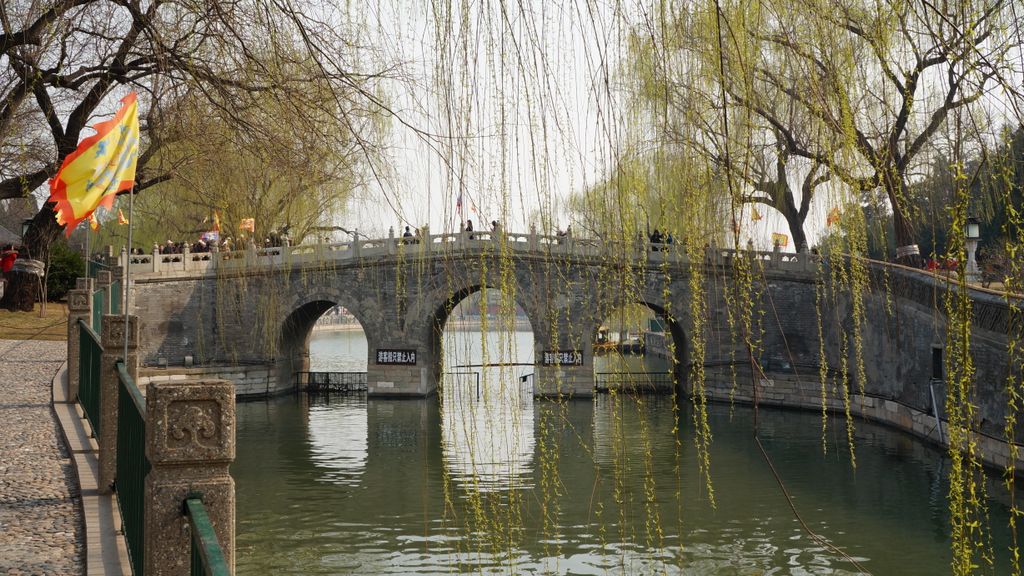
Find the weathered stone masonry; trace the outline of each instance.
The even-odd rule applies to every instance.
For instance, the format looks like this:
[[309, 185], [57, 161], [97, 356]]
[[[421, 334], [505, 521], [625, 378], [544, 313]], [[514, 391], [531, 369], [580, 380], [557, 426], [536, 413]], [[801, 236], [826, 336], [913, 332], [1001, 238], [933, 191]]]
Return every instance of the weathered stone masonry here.
[[[538, 364], [544, 351], [575, 350], [582, 353], [582, 365], [539, 367], [536, 382], [539, 393], [592, 394], [592, 340], [602, 319], [627, 300], [640, 300], [668, 319], [684, 384], [692, 354], [689, 262], [679, 254], [646, 254], [625, 269], [626, 258], [613, 258], [596, 249], [559, 252], [539, 249], [505, 251], [495, 247], [404, 254], [392, 243], [390, 249], [361, 254], [358, 258], [290, 260], [282, 253], [259, 265], [208, 267], [199, 272], [165, 271], [135, 277], [132, 304], [144, 327], [139, 351], [145, 374], [159, 375], [158, 364], [182, 367], [189, 356], [199, 371], [240, 374], [241, 392], [271, 393], [289, 388], [290, 374], [308, 366], [308, 338], [315, 319], [336, 303], [347, 308], [361, 323], [368, 341], [368, 381], [371, 395], [427, 395], [436, 388], [440, 366], [440, 329], [452, 307], [467, 295], [485, 286], [508, 289], [532, 322]], [[856, 413], [877, 418], [927, 437], [935, 437], [930, 390], [934, 349], [944, 350], [946, 327], [942, 305], [947, 281], [918, 272], [874, 263], [870, 267], [872, 289], [865, 297], [865, 321], [862, 327], [866, 381], [859, 383], [852, 360], [847, 363]], [[823, 340], [831, 376], [825, 387], [830, 410], [841, 406], [834, 382], [840, 366], [841, 337], [853, 334], [852, 306], [848, 292], [825, 297], [820, 337], [815, 301], [819, 278], [829, 277], [810, 256], [740, 253], [757, 261], [755, 314], [762, 347], [758, 353], [768, 378], [758, 378], [760, 402], [820, 410], [819, 344]], [[729, 329], [724, 292], [731, 278], [731, 252], [711, 250], [703, 263], [708, 319], [704, 336], [708, 394], [717, 399], [752, 400], [748, 355]], [[972, 349], [977, 367], [978, 430], [994, 438], [1002, 437], [1008, 310], [1002, 296], [971, 290], [975, 310]], [[374, 354], [377, 349], [416, 350], [415, 366], [378, 365]], [[934, 391], [941, 406], [946, 390], [939, 385]], [[734, 384], [730, 364], [735, 362], [739, 376]]]

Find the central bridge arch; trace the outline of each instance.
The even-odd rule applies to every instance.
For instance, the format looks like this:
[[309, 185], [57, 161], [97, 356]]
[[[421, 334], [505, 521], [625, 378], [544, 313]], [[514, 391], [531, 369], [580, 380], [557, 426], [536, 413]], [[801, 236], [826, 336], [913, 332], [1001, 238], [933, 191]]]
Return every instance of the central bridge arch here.
[[[481, 283], [471, 283], [451, 293], [449, 297], [436, 307], [428, 320], [428, 324], [432, 326], [428, 343], [428, 349], [434, 362], [431, 368], [435, 382], [440, 382], [443, 368], [443, 341], [445, 327], [453, 312], [457, 307], [473, 294], [485, 294], [489, 291], [495, 291], [503, 294], [503, 298], [507, 296], [500, 287]], [[530, 325], [531, 338], [531, 358], [535, 360], [537, 355], [538, 339], [535, 327], [537, 320], [534, 314], [522, 304], [518, 295], [518, 291], [514, 291], [510, 296], [514, 306], [523, 310]]]
[[325, 313], [336, 306], [344, 307], [355, 318], [362, 328], [367, 341], [368, 350], [372, 350], [374, 346], [370, 331], [366, 330], [365, 314], [358, 309], [358, 302], [351, 296], [338, 289], [333, 290], [325, 288], [301, 295], [291, 302], [283, 319], [280, 323], [277, 340], [277, 378], [280, 383], [291, 382], [294, 375], [298, 372], [310, 371], [310, 340], [314, 325]]

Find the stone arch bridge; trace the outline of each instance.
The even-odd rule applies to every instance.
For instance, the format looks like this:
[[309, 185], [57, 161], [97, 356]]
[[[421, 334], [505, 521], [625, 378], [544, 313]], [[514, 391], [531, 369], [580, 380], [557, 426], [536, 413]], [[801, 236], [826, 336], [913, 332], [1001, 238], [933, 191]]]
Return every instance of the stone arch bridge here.
[[[695, 342], [703, 343], [707, 391], [711, 396], [751, 400], [756, 388], [760, 402], [821, 408], [821, 350], [830, 367], [840, 367], [854, 326], [850, 294], [828, 289], [828, 264], [809, 254], [708, 249], [692, 261], [679, 246], [625, 245], [534, 234], [464, 232], [424, 236], [409, 244], [398, 238], [215, 253], [131, 255], [131, 307], [143, 322], [139, 358], [150, 374], [193, 372], [226, 376], [237, 382], [239, 394], [278, 392], [292, 387], [291, 373], [308, 367], [308, 339], [315, 320], [336, 304], [345, 307], [360, 321], [368, 343], [368, 394], [380, 396], [424, 396], [435, 392], [441, 369], [440, 331], [453, 307], [466, 296], [485, 287], [501, 288], [512, 296], [528, 316], [534, 335], [536, 393], [590, 396], [593, 389], [593, 339], [602, 320], [623, 304], [639, 302], [665, 319], [674, 350], [677, 381], [685, 386], [695, 366]], [[895, 407], [890, 419], [911, 415], [901, 426], [911, 429], [933, 411], [932, 391], [941, 399], [944, 391], [935, 387], [946, 339], [946, 321], [942, 303], [947, 290], [956, 289], [946, 279], [911, 269], [871, 261], [868, 265], [871, 288], [864, 296], [865, 312], [861, 335], [866, 363], [862, 413]], [[971, 289], [974, 353], [983, 427], [997, 436], [1002, 424], [1009, 305], [1003, 295]], [[727, 296], [739, 258], [753, 273], [753, 306], [765, 374], [752, 377], [747, 354], [729, 328]], [[692, 334], [695, 288], [703, 292], [704, 333]], [[826, 383], [831, 407], [838, 401], [834, 382]]]

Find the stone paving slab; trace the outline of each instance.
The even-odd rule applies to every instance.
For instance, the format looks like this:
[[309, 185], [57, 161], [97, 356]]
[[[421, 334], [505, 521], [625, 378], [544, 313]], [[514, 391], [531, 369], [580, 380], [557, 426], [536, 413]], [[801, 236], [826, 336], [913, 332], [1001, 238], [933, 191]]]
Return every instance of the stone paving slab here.
[[0, 574], [21, 575], [82, 574], [84, 567], [83, 515], [73, 462], [63, 442], [50, 404], [52, 378], [66, 358], [66, 343], [0, 340]]

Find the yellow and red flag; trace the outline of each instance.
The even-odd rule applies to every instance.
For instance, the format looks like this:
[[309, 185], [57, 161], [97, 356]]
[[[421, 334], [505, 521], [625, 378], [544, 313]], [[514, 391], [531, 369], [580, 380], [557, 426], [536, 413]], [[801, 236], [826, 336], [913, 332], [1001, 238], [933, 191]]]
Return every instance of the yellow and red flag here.
[[785, 234], [774, 232], [771, 235], [772, 245], [777, 245], [781, 247], [787, 247], [788, 243], [788, 236]]
[[125, 225], [129, 223], [129, 221], [124, 215], [121, 209], [119, 207], [117, 216], [119, 225]]
[[83, 140], [75, 151], [66, 157], [59, 171], [50, 182], [50, 201], [55, 203], [56, 222], [66, 227], [66, 235], [70, 236], [75, 227], [101, 205], [109, 210], [118, 192], [130, 190], [134, 184], [138, 152], [139, 129], [136, 93], [131, 93], [121, 100], [122, 104], [115, 117], [94, 126], [95, 134]]
[[89, 225], [92, 231], [97, 231], [99, 227], [99, 223], [96, 217], [95, 212], [91, 212], [88, 217]]
[[751, 220], [754, 221], [758, 221], [762, 219], [762, 216], [756, 208], [755, 206], [753, 209], [752, 207]]

